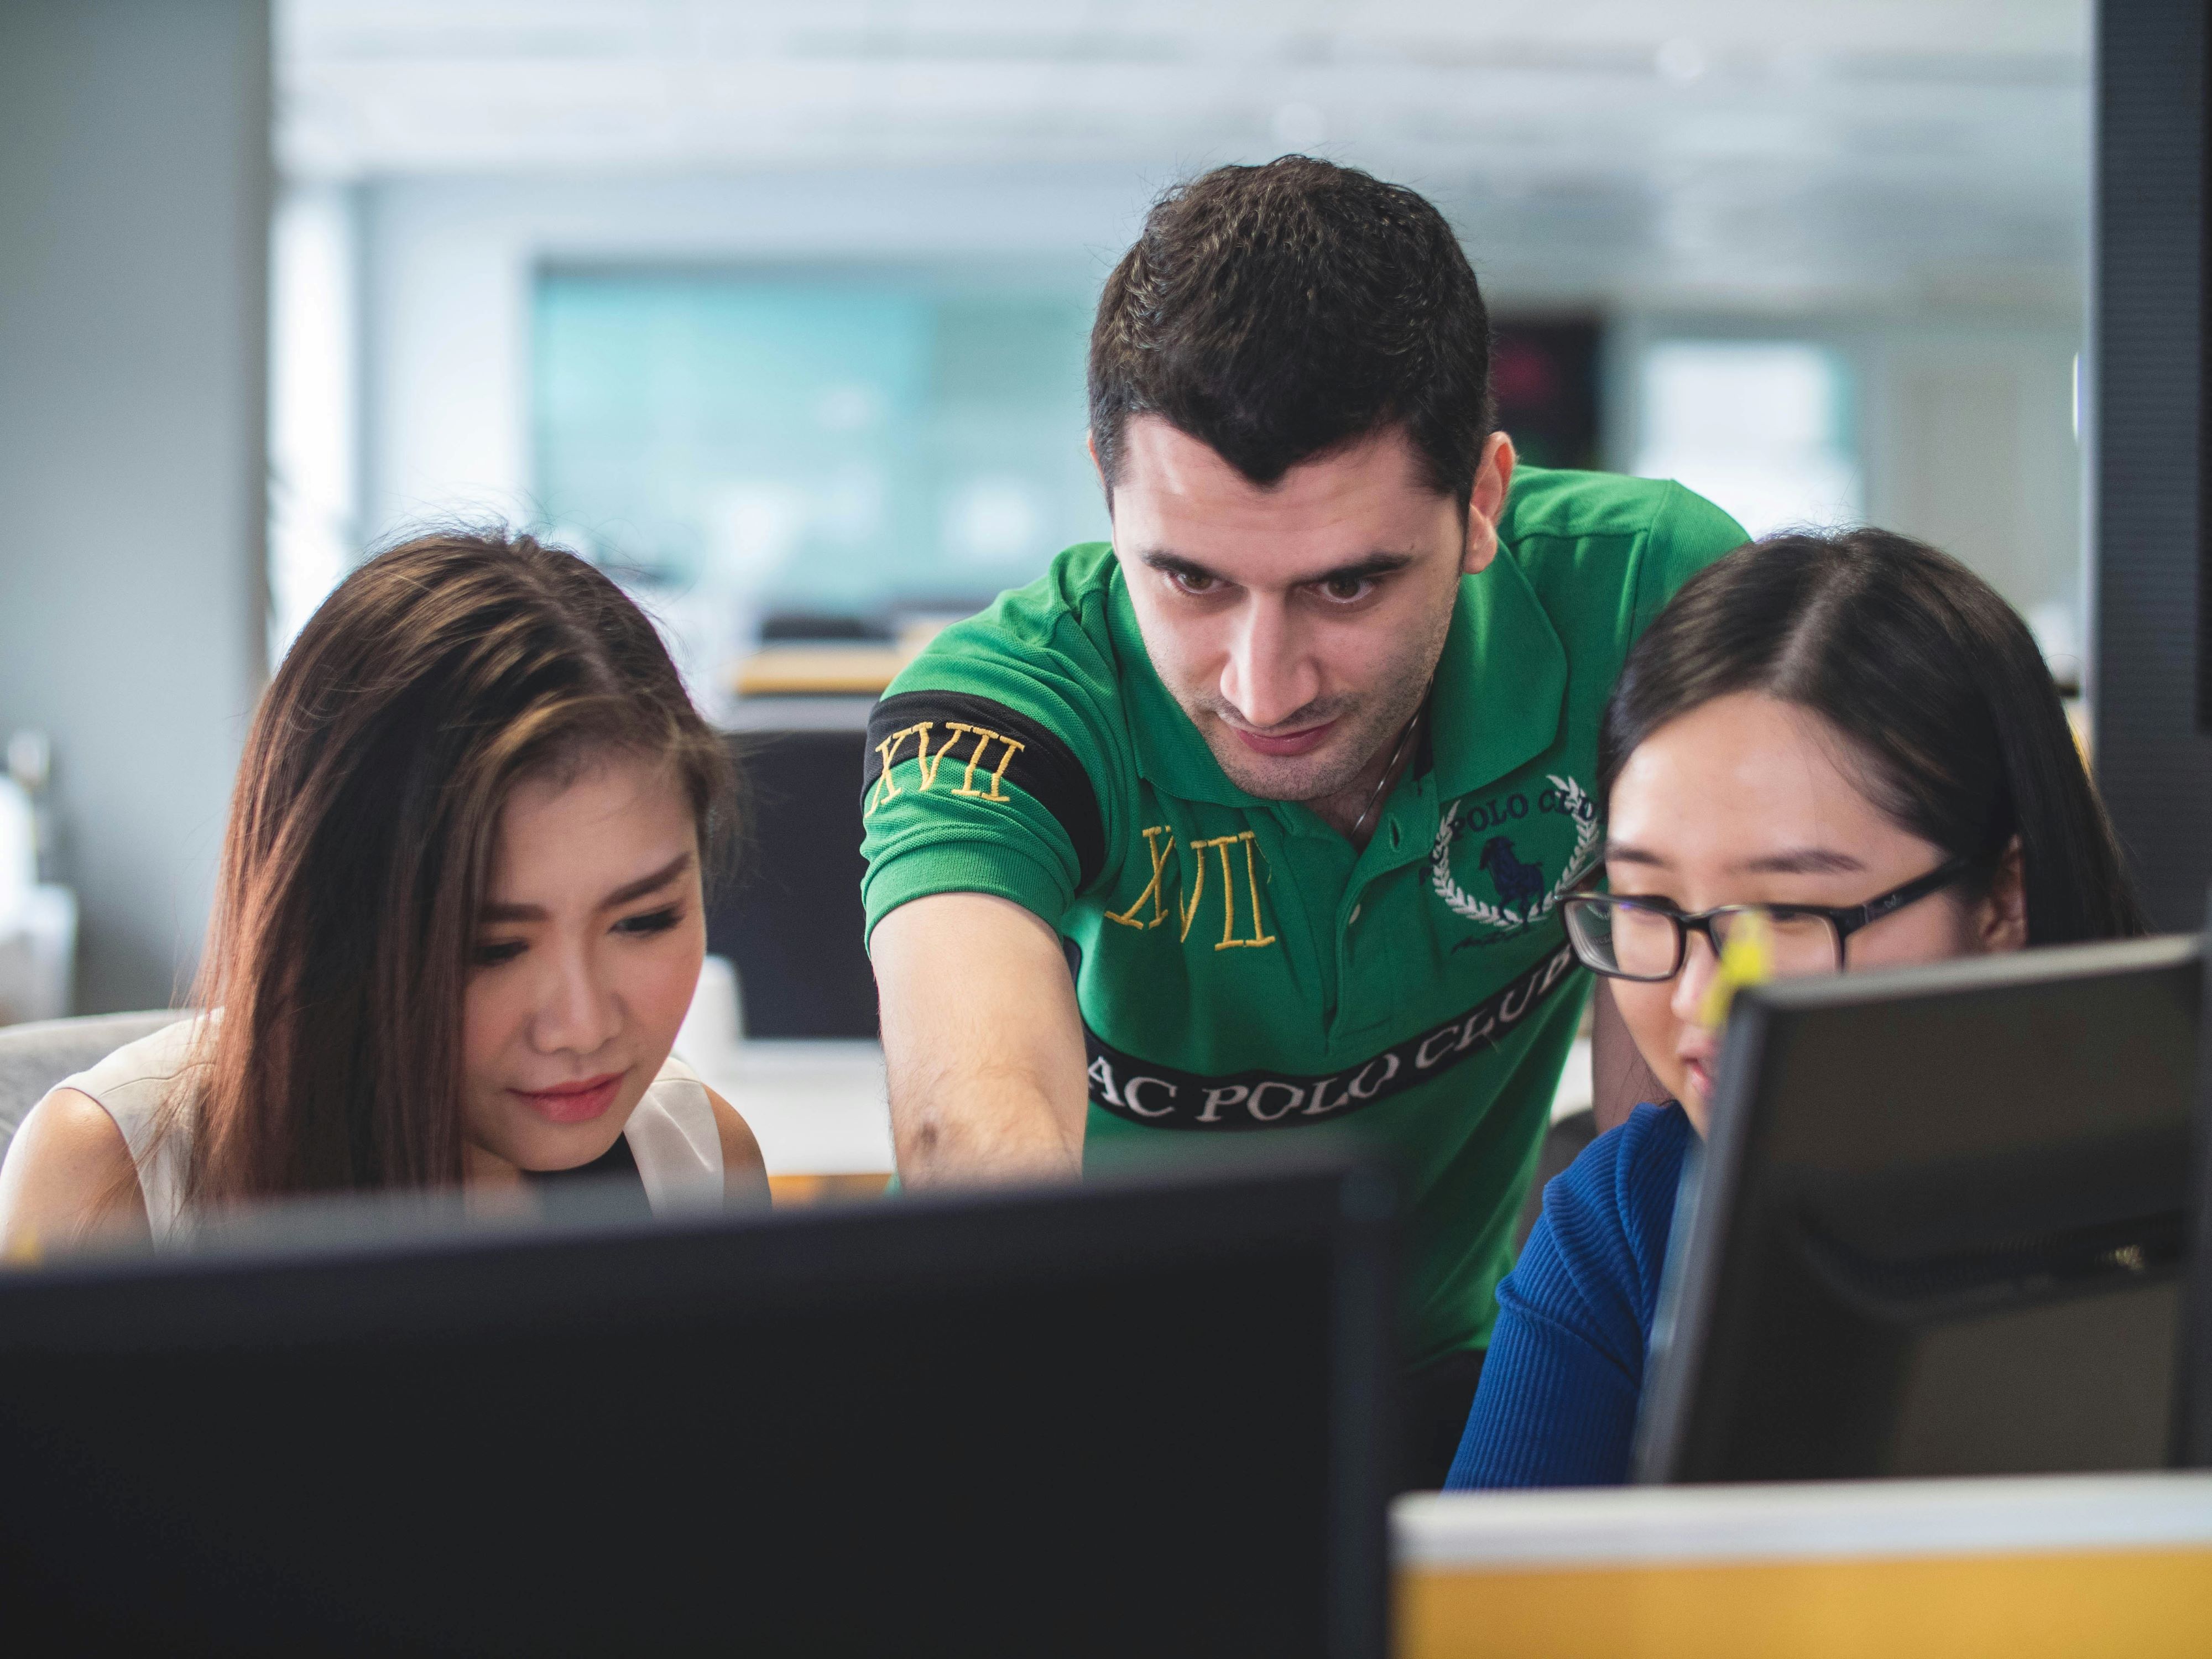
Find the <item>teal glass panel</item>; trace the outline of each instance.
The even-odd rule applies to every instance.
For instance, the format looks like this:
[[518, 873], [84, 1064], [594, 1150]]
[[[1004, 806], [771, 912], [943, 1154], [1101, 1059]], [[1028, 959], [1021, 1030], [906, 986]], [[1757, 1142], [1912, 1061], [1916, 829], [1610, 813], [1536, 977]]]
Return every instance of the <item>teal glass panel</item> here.
[[962, 270], [848, 270], [817, 272], [551, 270], [538, 273], [534, 303], [532, 423], [538, 511], [546, 527], [644, 587], [722, 595], [747, 611], [791, 608], [866, 614], [895, 605], [977, 601], [1036, 576], [1060, 545], [1104, 536], [1107, 520], [1085, 447], [1084, 362], [1091, 298], [1079, 280], [994, 289], [986, 276]]

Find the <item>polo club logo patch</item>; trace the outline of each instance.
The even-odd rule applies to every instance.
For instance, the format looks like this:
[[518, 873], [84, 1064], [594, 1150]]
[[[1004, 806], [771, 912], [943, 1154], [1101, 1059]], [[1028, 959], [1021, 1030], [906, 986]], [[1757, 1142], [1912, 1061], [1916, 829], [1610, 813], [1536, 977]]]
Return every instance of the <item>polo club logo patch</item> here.
[[1346, 1117], [1429, 1080], [1507, 1041], [1561, 984], [1571, 984], [1576, 960], [1571, 950], [1560, 945], [1467, 1012], [1325, 1075], [1291, 1074], [1251, 1070], [1218, 1075], [1198, 1074], [1139, 1058], [1108, 1043], [1085, 1024], [1088, 1089], [1091, 1103], [1123, 1119], [1155, 1127], [1212, 1132], [1235, 1132], [1281, 1127]]
[[[1594, 803], [1575, 779], [1552, 775], [1534, 804], [1537, 817], [1550, 815], [1571, 818], [1576, 830], [1573, 846], [1562, 862], [1557, 878], [1547, 885], [1542, 857], [1524, 853], [1505, 826], [1530, 818], [1528, 798], [1518, 793], [1475, 807], [1459, 801], [1443, 814], [1430, 858], [1431, 887], [1437, 897], [1457, 915], [1496, 931], [1511, 933], [1528, 927], [1549, 915], [1593, 864], [1601, 833]], [[1451, 852], [1462, 830], [1481, 837], [1476, 864], [1496, 894], [1496, 902], [1477, 897], [1461, 886], [1452, 873]]]

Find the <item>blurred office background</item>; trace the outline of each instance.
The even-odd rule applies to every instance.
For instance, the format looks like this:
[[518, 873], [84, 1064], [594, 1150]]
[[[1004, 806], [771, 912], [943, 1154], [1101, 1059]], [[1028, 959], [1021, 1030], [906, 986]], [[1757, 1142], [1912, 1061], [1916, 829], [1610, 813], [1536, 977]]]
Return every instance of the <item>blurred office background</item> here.
[[[1058, 547], [1107, 532], [1084, 447], [1083, 350], [1096, 289], [1158, 190], [1207, 166], [1304, 150], [1421, 188], [1458, 226], [1498, 315], [1503, 418], [1530, 459], [1679, 477], [1759, 531], [1867, 519], [1926, 537], [1972, 562], [2028, 616], [2066, 685], [2086, 667], [2081, 421], [2092, 146], [2088, 0], [1721, 0], [1030, 5], [763, 0], [91, 0], [0, 9], [0, 465], [11, 532], [0, 562], [0, 731], [44, 734], [30, 855], [81, 911], [73, 1001], [80, 1012], [164, 1003], [192, 963], [237, 744], [266, 664], [363, 550], [454, 515], [531, 526], [614, 569], [663, 619], [703, 707], [762, 744], [785, 881], [845, 882], [859, 832], [846, 761], [872, 678], [932, 623], [1037, 574]], [[754, 1028], [805, 1036], [807, 1006], [867, 991], [853, 937], [820, 984], [763, 910], [760, 974], [743, 989]]]

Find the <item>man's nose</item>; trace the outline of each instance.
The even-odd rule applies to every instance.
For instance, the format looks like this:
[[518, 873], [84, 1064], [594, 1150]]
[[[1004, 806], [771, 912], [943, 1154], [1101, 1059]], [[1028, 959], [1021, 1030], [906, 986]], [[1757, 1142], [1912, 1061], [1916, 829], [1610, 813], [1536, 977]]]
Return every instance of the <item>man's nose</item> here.
[[1316, 699], [1320, 690], [1319, 677], [1303, 647], [1284, 599], [1272, 597], [1254, 597], [1243, 609], [1222, 674], [1220, 693], [1251, 726], [1265, 730], [1282, 722]]

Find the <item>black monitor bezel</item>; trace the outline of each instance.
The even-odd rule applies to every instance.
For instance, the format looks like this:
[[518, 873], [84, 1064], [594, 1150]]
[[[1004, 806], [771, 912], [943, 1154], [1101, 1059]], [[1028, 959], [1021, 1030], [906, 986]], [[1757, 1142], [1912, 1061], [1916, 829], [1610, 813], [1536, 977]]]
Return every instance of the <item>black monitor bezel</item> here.
[[885, 1202], [641, 1220], [625, 1207], [580, 1202], [556, 1219], [485, 1227], [452, 1206], [350, 1203], [285, 1209], [168, 1252], [126, 1251], [59, 1259], [33, 1271], [0, 1272], [0, 1368], [23, 1352], [179, 1352], [343, 1334], [356, 1338], [474, 1331], [491, 1303], [511, 1322], [585, 1322], [614, 1301], [643, 1295], [661, 1304], [774, 1307], [848, 1288], [1048, 1280], [1062, 1269], [1178, 1260], [1178, 1254], [1329, 1242], [1333, 1278], [1328, 1653], [1364, 1659], [1388, 1652], [1389, 1484], [1397, 1351], [1395, 1184], [1379, 1166], [1330, 1152], [1262, 1157], [1236, 1169], [1201, 1158], [1194, 1168], [1146, 1167], [1074, 1185], [908, 1194]]

